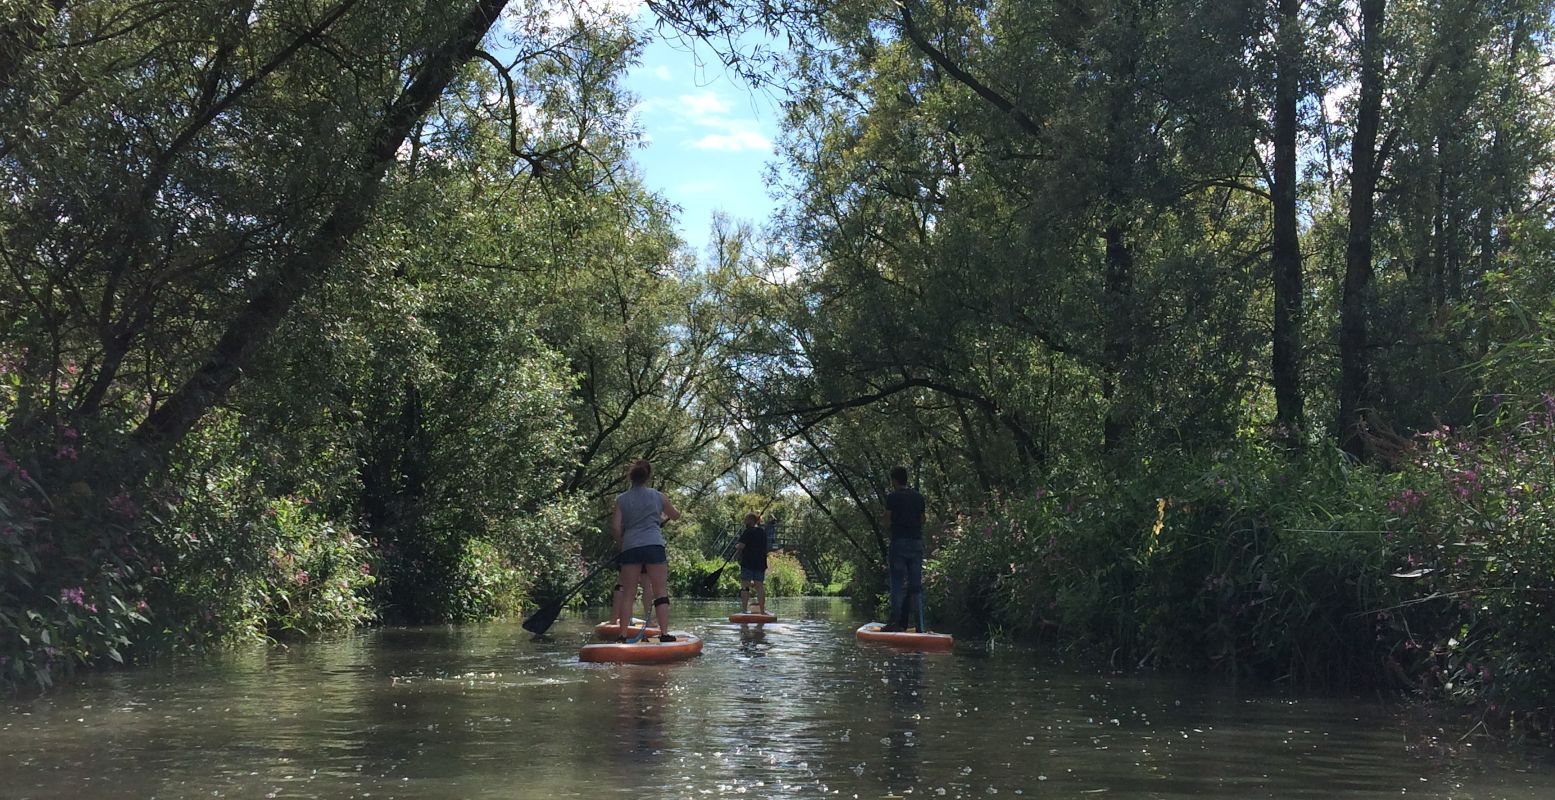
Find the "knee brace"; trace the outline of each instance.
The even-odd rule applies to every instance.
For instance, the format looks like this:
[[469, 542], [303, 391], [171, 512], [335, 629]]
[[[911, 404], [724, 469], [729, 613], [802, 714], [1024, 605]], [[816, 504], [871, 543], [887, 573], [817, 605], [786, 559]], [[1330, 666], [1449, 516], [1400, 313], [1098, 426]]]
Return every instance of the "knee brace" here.
[[657, 607], [663, 605], [670, 605], [670, 598], [666, 596], [662, 596], [655, 599], [652, 606]]

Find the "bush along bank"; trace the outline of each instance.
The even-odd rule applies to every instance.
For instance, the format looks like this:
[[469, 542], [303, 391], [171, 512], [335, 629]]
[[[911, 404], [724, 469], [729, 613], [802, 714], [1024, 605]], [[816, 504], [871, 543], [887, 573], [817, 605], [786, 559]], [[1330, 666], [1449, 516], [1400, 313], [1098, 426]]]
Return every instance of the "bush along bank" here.
[[[481, 619], [516, 612], [537, 574], [558, 581], [571, 573], [557, 563], [560, 544], [532, 536], [510, 537], [527, 548], [475, 536], [404, 535], [418, 546], [408, 549], [364, 531], [349, 486], [295, 482], [295, 492], [277, 496], [241, 460], [223, 458], [175, 470], [166, 482], [141, 494], [100, 490], [101, 481], [79, 467], [72, 444], [80, 435], [63, 428], [58, 452], [22, 460], [0, 445], [0, 689], [47, 688], [82, 667], [126, 661], [160, 651], [200, 651], [245, 642], [316, 636], [405, 618], [406, 597], [422, 618], [445, 622]], [[538, 523], [564, 530], [573, 520], [545, 518]]]
[[955, 623], [1017, 637], [1044, 637], [1076, 650], [1110, 653], [1117, 664], [1214, 671], [1320, 689], [1397, 687], [1468, 705], [1488, 724], [1506, 726], [1518, 733], [1549, 733], [1555, 716], [1555, 521], [1555, 405], [1486, 434], [1460, 435], [1443, 428], [1403, 445], [1391, 469], [1356, 468], [1335, 451], [1293, 455], [1277, 447], [1250, 444], [1211, 457], [1171, 459], [1128, 482], [1075, 481], [1061, 489], [1040, 486], [1023, 495], [1000, 495], [954, 521], [926, 570], [934, 604]]

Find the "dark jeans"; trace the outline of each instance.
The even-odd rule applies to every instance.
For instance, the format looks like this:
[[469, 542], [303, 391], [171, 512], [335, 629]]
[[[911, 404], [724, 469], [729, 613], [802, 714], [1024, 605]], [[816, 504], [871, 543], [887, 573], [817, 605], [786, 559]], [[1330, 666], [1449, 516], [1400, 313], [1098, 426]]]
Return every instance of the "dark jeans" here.
[[921, 591], [924, 548], [922, 539], [895, 538], [891, 540], [888, 553], [891, 614], [888, 622], [905, 626], [915, 610], [911, 604]]

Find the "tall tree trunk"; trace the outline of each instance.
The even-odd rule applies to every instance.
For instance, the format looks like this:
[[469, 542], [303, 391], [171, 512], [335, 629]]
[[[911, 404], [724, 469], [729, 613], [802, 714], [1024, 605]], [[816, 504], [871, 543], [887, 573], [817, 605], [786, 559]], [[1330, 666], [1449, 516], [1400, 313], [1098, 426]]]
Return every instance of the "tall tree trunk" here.
[[345, 254], [351, 241], [368, 223], [382, 190], [383, 180], [413, 126], [427, 114], [499, 16], [509, 0], [477, 0], [444, 40], [430, 47], [411, 84], [389, 108], [357, 164], [344, 177], [340, 202], [314, 235], [260, 281], [246, 307], [228, 325], [199, 368], [166, 401], [142, 422], [132, 435], [138, 451], [134, 466], [142, 474], [154, 467], [234, 385], [245, 368], [295, 304], [311, 290]]
[[1110, 454], [1117, 453], [1132, 427], [1134, 417], [1128, 407], [1131, 395], [1128, 384], [1129, 365], [1133, 356], [1134, 326], [1137, 321], [1133, 312], [1133, 283], [1134, 259], [1123, 221], [1113, 221], [1104, 230], [1105, 252], [1104, 291], [1106, 322], [1106, 363], [1103, 368], [1102, 395], [1107, 407], [1103, 427], [1103, 450]]
[[1105, 206], [1103, 296], [1105, 362], [1103, 366], [1102, 393], [1107, 407], [1103, 425], [1103, 450], [1116, 455], [1134, 427], [1137, 392], [1132, 384], [1139, 320], [1134, 297], [1135, 255], [1129, 237], [1133, 226], [1132, 211], [1139, 151], [1133, 120], [1136, 111], [1138, 54], [1132, 45], [1137, 44], [1140, 22], [1137, 8], [1131, 5], [1125, 10], [1128, 36], [1113, 44], [1111, 85], [1108, 90]]
[[1273, 235], [1271, 260], [1274, 294], [1274, 316], [1271, 369], [1276, 401], [1276, 419], [1290, 441], [1299, 441], [1299, 431], [1304, 425], [1304, 399], [1301, 386], [1302, 262], [1299, 239], [1297, 199], [1297, 154], [1298, 72], [1304, 47], [1299, 17], [1302, 0], [1279, 0], [1279, 22], [1276, 60], [1272, 186]]
[[1365, 415], [1371, 396], [1367, 327], [1370, 282], [1373, 276], [1373, 231], [1376, 186], [1380, 167], [1376, 146], [1383, 92], [1382, 81], [1383, 44], [1381, 40], [1386, 0], [1360, 0], [1361, 29], [1360, 74], [1356, 125], [1352, 145], [1350, 198], [1345, 276], [1341, 301], [1339, 345], [1341, 373], [1338, 396], [1339, 406], [1335, 432], [1342, 450], [1358, 459], [1365, 459]]

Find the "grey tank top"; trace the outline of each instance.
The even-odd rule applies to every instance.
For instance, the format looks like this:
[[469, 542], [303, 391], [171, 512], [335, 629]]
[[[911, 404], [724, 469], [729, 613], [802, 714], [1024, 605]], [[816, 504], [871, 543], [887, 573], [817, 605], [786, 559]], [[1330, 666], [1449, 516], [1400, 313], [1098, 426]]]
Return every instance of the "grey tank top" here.
[[661, 531], [661, 517], [664, 506], [663, 497], [657, 490], [643, 486], [636, 486], [618, 495], [616, 502], [621, 514], [623, 537], [623, 550], [644, 546], [665, 544]]

